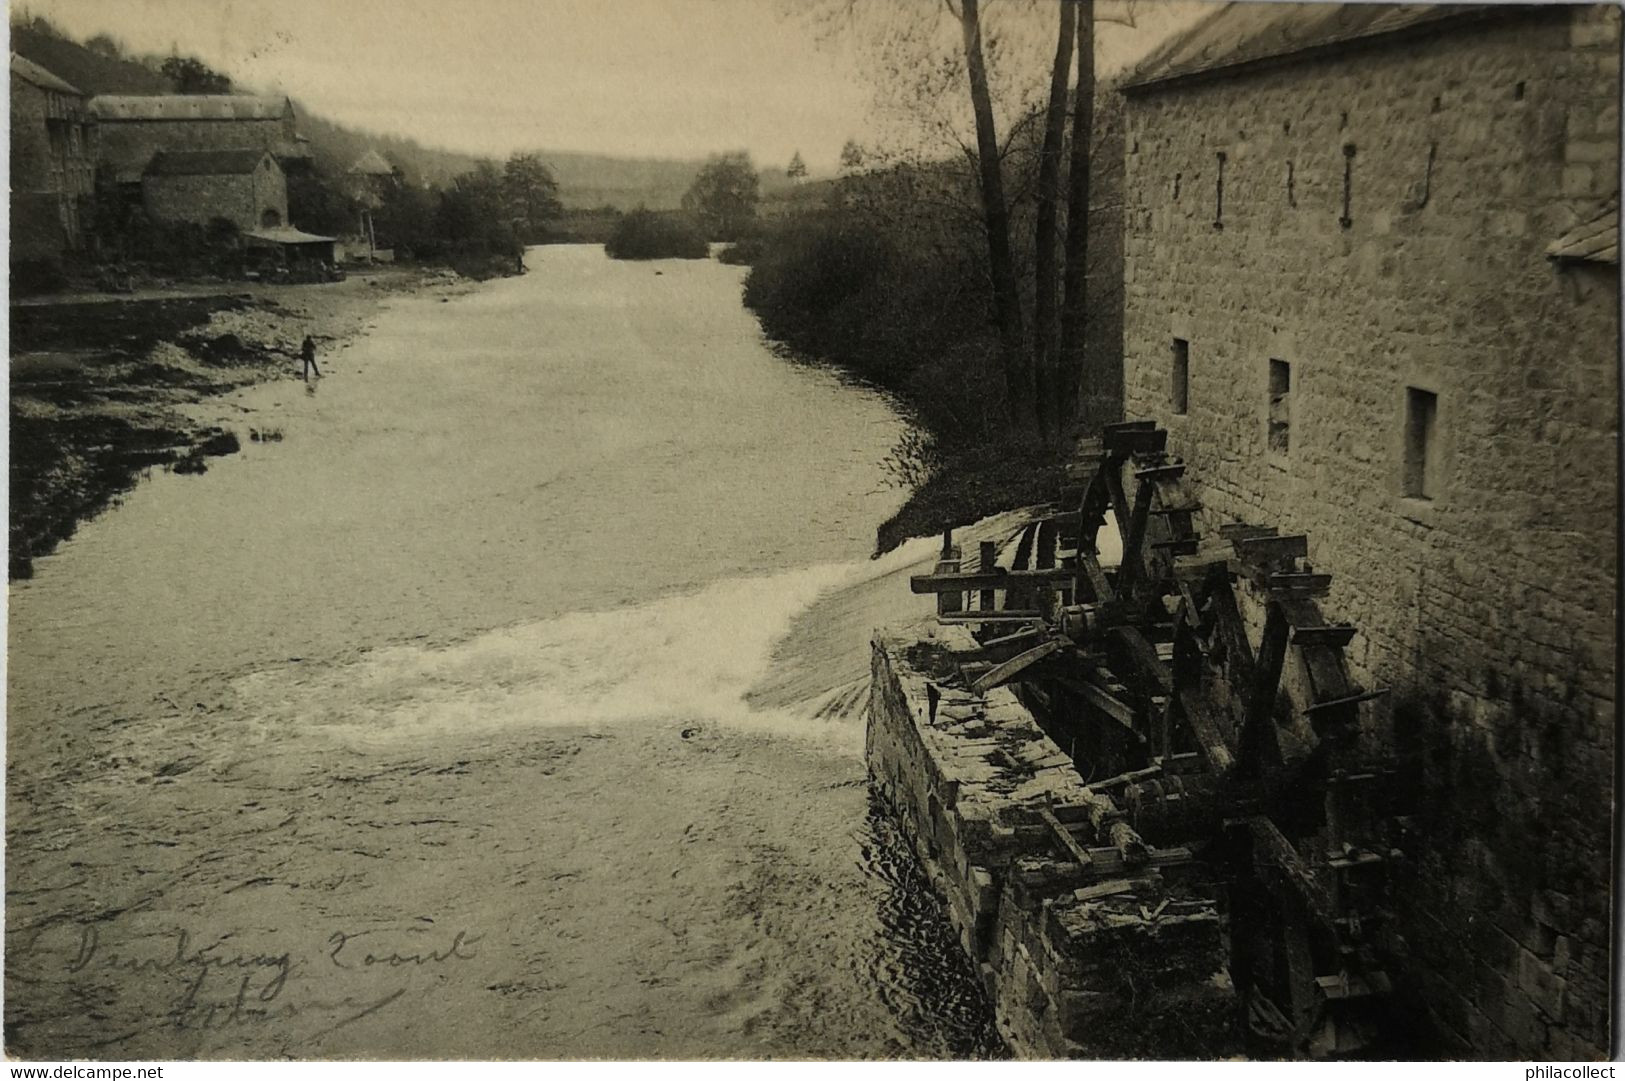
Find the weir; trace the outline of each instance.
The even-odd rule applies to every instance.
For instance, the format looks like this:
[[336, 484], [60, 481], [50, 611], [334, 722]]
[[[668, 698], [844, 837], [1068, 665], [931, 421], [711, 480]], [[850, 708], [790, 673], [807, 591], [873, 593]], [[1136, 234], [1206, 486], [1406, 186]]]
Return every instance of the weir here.
[[1307, 562], [1307, 538], [1259, 526], [1220, 522], [1206, 537], [1195, 527], [1202, 508], [1186, 488], [1184, 463], [1166, 454], [1166, 432], [1145, 421], [1114, 425], [1079, 445], [1071, 489], [1002, 549], [983, 542], [973, 571], [948, 535], [935, 573], [912, 578], [912, 591], [938, 595], [938, 625], [919, 638], [876, 633], [867, 745], [869, 769], [947, 899], [964, 948], [979, 966], [1011, 1050], [1025, 1057], [1359, 1057], [1392, 1053], [1397, 1046], [1388, 873], [1402, 857], [1403, 815], [1394, 765], [1362, 720], [1366, 705], [1384, 692], [1355, 685], [1342, 655], [1357, 629], [1327, 620], [1317, 604], [1331, 584]]

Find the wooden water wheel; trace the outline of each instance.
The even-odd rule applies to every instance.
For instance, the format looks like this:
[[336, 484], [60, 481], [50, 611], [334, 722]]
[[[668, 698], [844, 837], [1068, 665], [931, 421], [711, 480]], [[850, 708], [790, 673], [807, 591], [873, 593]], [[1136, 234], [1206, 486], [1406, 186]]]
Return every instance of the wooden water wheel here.
[[[1397, 859], [1393, 770], [1362, 728], [1363, 705], [1381, 693], [1354, 684], [1344, 654], [1357, 628], [1327, 620], [1319, 605], [1333, 581], [1308, 565], [1306, 536], [1234, 523], [1202, 537], [1183, 462], [1167, 455], [1167, 433], [1149, 421], [1112, 425], [1085, 445], [1059, 509], [1030, 524], [1004, 553], [986, 542], [970, 571], [948, 537], [936, 573], [913, 578], [914, 592], [938, 594], [941, 620], [974, 624], [982, 655], [962, 667], [974, 690], [1010, 683], [1099, 794], [1111, 796], [1148, 844], [1189, 848], [1227, 885], [1232, 974], [1244, 1014], [1239, 1020], [1253, 1053], [1285, 1058], [1379, 1054], [1390, 1031], [1387, 929], [1388, 876]], [[1121, 558], [1099, 544], [1120, 538]]]

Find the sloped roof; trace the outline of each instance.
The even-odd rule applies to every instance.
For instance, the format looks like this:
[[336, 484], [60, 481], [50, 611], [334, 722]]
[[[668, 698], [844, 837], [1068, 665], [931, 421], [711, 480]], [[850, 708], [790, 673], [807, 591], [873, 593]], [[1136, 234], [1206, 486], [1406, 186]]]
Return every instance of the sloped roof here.
[[280, 119], [292, 111], [291, 103], [286, 97], [238, 95], [101, 95], [92, 99], [91, 107], [98, 119], [105, 122], [153, 120], [237, 120]]
[[388, 161], [375, 149], [369, 149], [357, 159], [348, 172], [355, 174], [382, 176], [389, 176], [393, 174], [393, 168]]
[[262, 148], [234, 148], [230, 149], [195, 151], [162, 151], [153, 155], [145, 170], [146, 175], [171, 176], [238, 175], [253, 173], [270, 153]]
[[49, 91], [81, 97], [85, 96], [82, 91], [35, 63], [14, 52], [10, 56], [11, 73], [36, 86]]
[[245, 237], [278, 244], [300, 244], [327, 243], [335, 241], [335, 237], [311, 234], [290, 226], [262, 228], [248, 231], [243, 234]]
[[1619, 198], [1616, 193], [1583, 221], [1555, 240], [1547, 249], [1547, 257], [1559, 261], [1584, 261], [1618, 265], [1619, 231]]
[[1529, 10], [1523, 5], [1485, 4], [1269, 3], [1232, 1], [1152, 52], [1125, 78], [1124, 89], [1131, 91], [1267, 61], [1307, 54], [1355, 41], [1424, 29], [1449, 21]]

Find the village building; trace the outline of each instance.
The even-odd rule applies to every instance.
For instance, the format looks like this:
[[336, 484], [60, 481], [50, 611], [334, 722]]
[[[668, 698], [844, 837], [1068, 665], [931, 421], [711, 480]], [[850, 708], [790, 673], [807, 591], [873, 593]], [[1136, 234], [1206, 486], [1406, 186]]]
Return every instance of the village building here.
[[112, 181], [122, 185], [139, 186], [154, 155], [162, 151], [193, 151], [253, 148], [271, 153], [285, 171], [296, 171], [309, 165], [311, 157], [307, 142], [297, 132], [295, 110], [286, 97], [238, 95], [101, 95], [90, 100], [100, 131], [98, 161], [106, 168]]
[[142, 201], [148, 216], [159, 222], [189, 222], [206, 225], [222, 219], [231, 222], [240, 233], [284, 226], [289, 219], [286, 177], [273, 155], [263, 149], [228, 149], [224, 150], [162, 151], [153, 155], [142, 178]]
[[1199, 490], [1204, 529], [1238, 521], [1306, 533], [1314, 567], [1334, 575], [1330, 605], [1361, 629], [1347, 653], [1364, 685], [1390, 687], [1371, 736], [1420, 769], [1394, 933], [1405, 965], [1393, 985], [1456, 1055], [1566, 1060], [1607, 1056], [1610, 1024], [1610, 910], [1618, 505], [1618, 208], [1620, 12], [1609, 5], [1552, 7], [1229, 4], [1153, 54], [1125, 83], [1125, 414], [1159, 422]]
[[33, 62], [13, 53], [11, 57], [10, 102], [11, 260], [53, 259], [65, 250], [80, 248], [84, 241], [83, 204], [94, 191], [95, 126], [85, 93]]

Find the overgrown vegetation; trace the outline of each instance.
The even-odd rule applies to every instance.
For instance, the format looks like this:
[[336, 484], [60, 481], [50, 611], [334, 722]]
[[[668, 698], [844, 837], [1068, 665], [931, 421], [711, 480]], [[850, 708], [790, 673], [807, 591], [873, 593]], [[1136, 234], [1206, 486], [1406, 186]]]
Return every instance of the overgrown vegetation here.
[[[778, 200], [760, 237], [734, 247], [728, 258], [751, 265], [744, 296], [768, 334], [802, 356], [837, 366], [894, 394], [920, 428], [895, 448], [886, 468], [914, 494], [898, 518], [881, 529], [881, 546], [1056, 495], [1060, 460], [1077, 430], [1119, 419], [1121, 293], [1120, 173], [1102, 166], [1122, 159], [1116, 106], [1095, 110], [1094, 4], [1060, 4], [1055, 15], [1006, 6], [990, 30], [976, 0], [963, 0], [917, 19], [844, 8], [839, 18], [867, 22], [885, 78], [923, 141], [897, 147], [844, 145], [839, 179], [799, 186], [793, 204]], [[1007, 53], [1012, 29], [1048, 50], [1043, 80], [1022, 87]]]
[[682, 215], [656, 212], [641, 208], [624, 216], [616, 225], [605, 243], [606, 254], [612, 259], [641, 260], [673, 258], [690, 259], [708, 258], [709, 247], [705, 237], [691, 220]]

